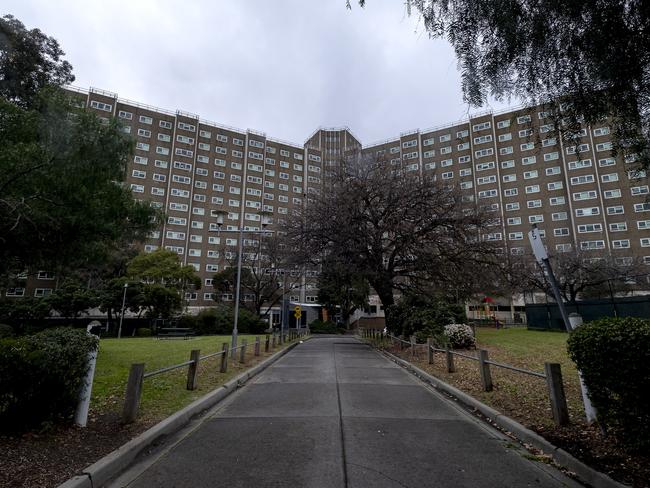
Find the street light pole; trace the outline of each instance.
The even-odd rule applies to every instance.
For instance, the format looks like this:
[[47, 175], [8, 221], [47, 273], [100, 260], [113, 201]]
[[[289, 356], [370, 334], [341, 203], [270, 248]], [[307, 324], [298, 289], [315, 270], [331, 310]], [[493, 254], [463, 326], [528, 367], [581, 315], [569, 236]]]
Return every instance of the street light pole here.
[[[235, 304], [234, 319], [232, 335], [232, 341], [231, 345], [234, 355], [234, 351], [237, 346], [238, 324], [238, 319], [240, 299], [241, 277], [242, 265], [243, 243], [243, 234], [244, 230], [242, 225], [240, 223], [239, 233], [238, 252], [237, 275], [235, 297]], [[262, 229], [260, 235], [260, 240], [266, 227], [270, 222], [269, 212], [263, 212], [260, 212]]]
[[240, 225], [239, 233], [238, 252], [237, 275], [235, 295], [235, 304], [234, 319], [232, 335], [232, 341], [231, 346], [234, 354], [235, 349], [237, 346], [238, 324], [239, 305], [241, 278], [242, 261], [243, 245], [243, 226]]
[[124, 283], [123, 294], [123, 298], [119, 325], [117, 338], [120, 339], [121, 335], [123, 320], [125, 308], [125, 305], [126, 295], [128, 287], [128, 283]]

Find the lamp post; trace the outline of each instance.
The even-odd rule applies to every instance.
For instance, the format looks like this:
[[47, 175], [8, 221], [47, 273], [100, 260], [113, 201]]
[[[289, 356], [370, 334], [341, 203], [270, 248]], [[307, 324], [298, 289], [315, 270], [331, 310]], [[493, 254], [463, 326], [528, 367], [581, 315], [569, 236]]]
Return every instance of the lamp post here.
[[[242, 253], [243, 255], [243, 236], [244, 230], [240, 219], [240, 226], [238, 231], [238, 246], [237, 269], [237, 274], [235, 294], [235, 305], [233, 326], [232, 335], [231, 347], [233, 352], [237, 346], [238, 326], [239, 305], [240, 301], [241, 287]], [[263, 211], [258, 213], [261, 217], [261, 225], [262, 229], [260, 234], [264, 233], [266, 228], [271, 221], [270, 212]], [[224, 222], [224, 218], [223, 216], [225, 212], [216, 212], [218, 230], [220, 230]]]
[[125, 283], [123, 289], [123, 298], [119, 325], [117, 338], [120, 339], [121, 335], [123, 320], [125, 308], [125, 305], [126, 295], [128, 287], [128, 283]]

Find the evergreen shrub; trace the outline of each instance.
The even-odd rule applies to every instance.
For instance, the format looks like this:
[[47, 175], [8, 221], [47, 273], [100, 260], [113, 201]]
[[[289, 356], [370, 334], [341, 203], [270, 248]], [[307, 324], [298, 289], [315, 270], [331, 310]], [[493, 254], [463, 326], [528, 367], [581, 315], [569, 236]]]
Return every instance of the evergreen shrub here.
[[609, 431], [625, 442], [628, 447], [648, 451], [650, 450], [650, 382], [650, 321], [629, 317], [624, 318], [605, 318], [584, 324], [571, 333], [568, 342], [568, 352], [582, 374], [592, 402], [597, 411], [598, 421]]
[[97, 338], [86, 334], [85, 330], [68, 328], [53, 328], [30, 336], [0, 339], [0, 429], [4, 431], [21, 431], [39, 426], [46, 422], [57, 422], [70, 420], [73, 416], [81, 386], [88, 367], [87, 357], [89, 352], [97, 348]]

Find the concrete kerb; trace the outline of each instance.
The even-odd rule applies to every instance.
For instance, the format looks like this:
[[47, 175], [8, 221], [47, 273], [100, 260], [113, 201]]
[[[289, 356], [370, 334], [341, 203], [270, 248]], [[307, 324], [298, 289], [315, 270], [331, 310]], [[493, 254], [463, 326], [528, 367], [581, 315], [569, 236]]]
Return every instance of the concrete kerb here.
[[[261, 362], [249, 370], [244, 372], [160, 422], [141, 434], [84, 469], [81, 474], [73, 477], [62, 484], [57, 488], [99, 488], [128, 467], [142, 451], [164, 437], [173, 434], [186, 425], [195, 417], [209, 409], [227, 397], [248, 381], [286, 354], [300, 343], [296, 342]], [[306, 341], [309, 337], [300, 340]]]
[[[385, 356], [406, 369], [423, 381], [430, 384], [435, 388], [458, 400], [462, 404], [479, 412], [490, 423], [495, 425], [521, 442], [529, 445], [551, 456], [555, 462], [576, 475], [579, 481], [595, 488], [629, 488], [629, 486], [618, 482], [606, 475], [586, 465], [565, 451], [559, 448], [529, 429], [469, 395], [437, 378], [408, 362], [386, 351], [379, 351]], [[362, 341], [373, 347], [368, 341]]]

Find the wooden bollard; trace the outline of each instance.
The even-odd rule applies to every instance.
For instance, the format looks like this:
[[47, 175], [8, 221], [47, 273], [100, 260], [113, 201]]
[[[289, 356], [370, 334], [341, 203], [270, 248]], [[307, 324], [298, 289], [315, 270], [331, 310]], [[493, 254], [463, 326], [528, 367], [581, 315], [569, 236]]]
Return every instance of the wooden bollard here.
[[273, 334], [272, 339], [272, 349], [275, 349], [276, 347], [276, 338], [275, 334]]
[[259, 336], [255, 338], [254, 350], [254, 354], [255, 356], [259, 356], [260, 354], [260, 340]]
[[447, 372], [449, 373], [453, 373], [455, 372], [455, 368], [453, 355], [451, 351], [448, 347], [445, 348], [446, 356], [446, 360]]
[[416, 357], [416, 339], [414, 335], [413, 334], [410, 338], [411, 355], [413, 359], [414, 358]]
[[555, 423], [559, 426], [566, 425], [569, 423], [569, 416], [565, 393], [564, 391], [560, 364], [545, 362], [545, 372], [552, 412]]
[[265, 353], [269, 352], [270, 344], [270, 337], [268, 333], [265, 338], [265, 349], [264, 347]]
[[429, 337], [428, 339], [427, 337], [427, 350], [428, 364], [434, 364], [434, 356], [432, 346], [433, 348], [433, 338]]
[[240, 357], [239, 362], [243, 364], [244, 362], [245, 364], [245, 358], [247, 342], [246, 340], [242, 340], [242, 344], [240, 350]]
[[482, 348], [479, 352], [479, 364], [481, 379], [483, 386], [484, 391], [492, 391], [493, 387], [492, 379], [491, 377], [490, 366], [487, 362], [489, 359], [489, 355], [487, 350], [482, 350]]
[[132, 423], [137, 417], [140, 401], [143, 383], [143, 379], [145, 364], [143, 363], [136, 363], [131, 365], [125, 393], [125, 399], [123, 407], [122, 418], [122, 423]]
[[188, 369], [186, 390], [195, 390], [198, 385], [198, 369], [200, 358], [200, 350], [192, 350], [190, 356], [190, 360], [194, 362], [189, 364]]
[[220, 371], [221, 373], [225, 373], [227, 372], [227, 368], [228, 354], [229, 345], [226, 341], [225, 343], [222, 343], [222, 351], [221, 360]]

